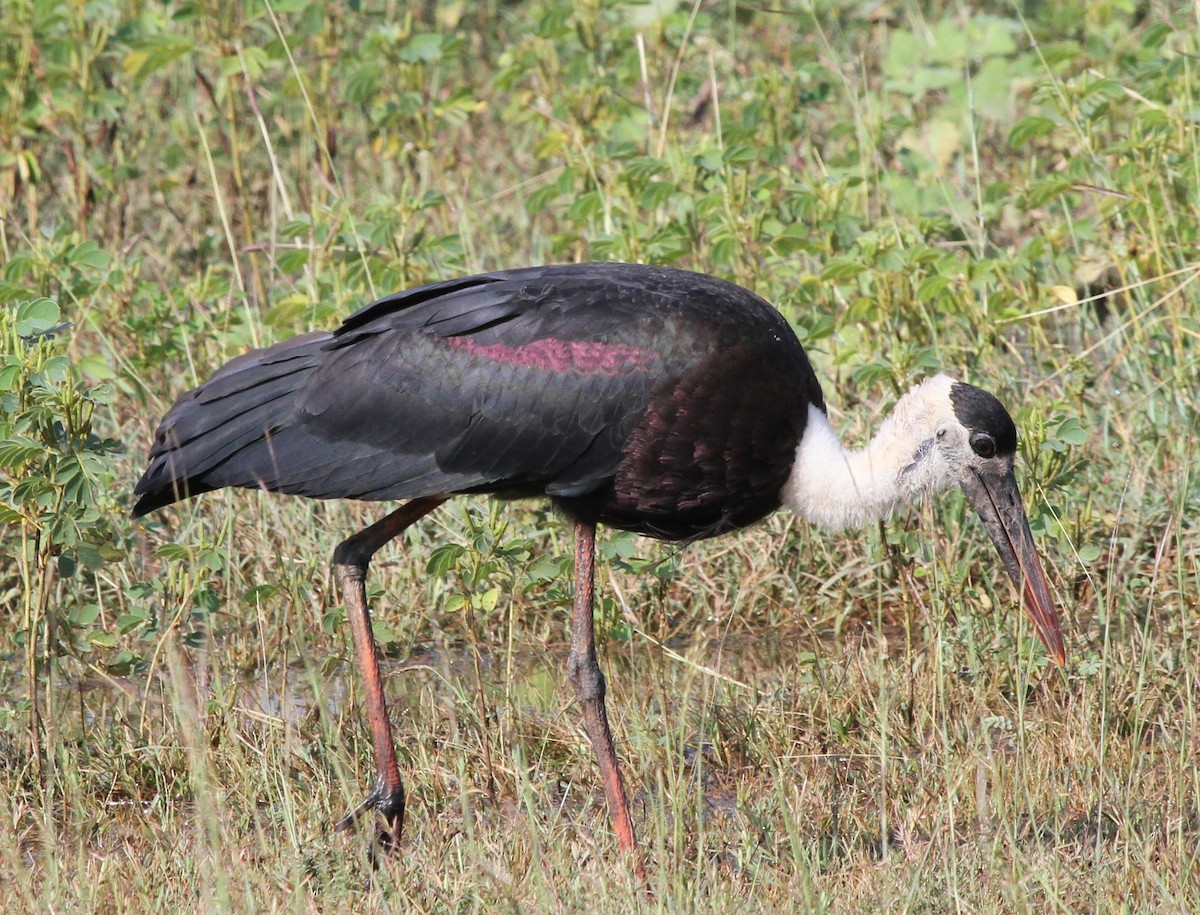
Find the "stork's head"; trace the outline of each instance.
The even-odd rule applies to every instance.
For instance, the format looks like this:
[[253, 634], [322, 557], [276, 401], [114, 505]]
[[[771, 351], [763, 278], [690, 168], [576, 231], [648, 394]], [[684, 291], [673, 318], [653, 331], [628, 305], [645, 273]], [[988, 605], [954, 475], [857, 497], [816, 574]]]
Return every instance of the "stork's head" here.
[[1023, 597], [1024, 604], [1038, 634], [1052, 656], [1060, 664], [1065, 662], [1065, 650], [1058, 618], [1048, 590], [1045, 573], [1037, 554], [1014, 474], [1017, 439], [1017, 428], [1004, 406], [989, 392], [942, 376], [927, 381], [930, 419], [934, 420], [933, 437], [928, 441], [929, 455], [916, 463], [927, 464], [925, 472], [938, 474], [942, 486], [953, 480], [959, 484], [987, 529], [1008, 572]]
[[806, 427], [797, 448], [795, 462], [780, 497], [787, 506], [813, 523], [832, 530], [862, 525], [891, 514], [895, 507], [938, 492], [958, 483], [979, 514], [1022, 598], [1041, 640], [1058, 663], [1066, 661], [1060, 627], [1023, 507], [1013, 470], [1017, 444], [1017, 429], [1007, 411], [992, 394], [939, 374], [920, 383], [901, 398], [866, 448], [850, 451], [843, 449], [820, 406], [810, 405]]

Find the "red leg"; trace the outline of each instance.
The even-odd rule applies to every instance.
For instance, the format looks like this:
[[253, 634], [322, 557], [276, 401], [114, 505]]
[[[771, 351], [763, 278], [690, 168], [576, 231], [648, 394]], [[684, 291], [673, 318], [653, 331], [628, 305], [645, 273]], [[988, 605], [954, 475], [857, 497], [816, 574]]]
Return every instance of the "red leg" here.
[[364, 683], [368, 718], [371, 727], [377, 774], [376, 782], [368, 796], [361, 804], [338, 821], [336, 829], [347, 830], [369, 810], [378, 810], [388, 827], [382, 838], [382, 845], [390, 851], [397, 847], [403, 820], [405, 794], [398, 767], [379, 665], [365, 594], [365, 580], [370, 560], [379, 549], [446, 500], [449, 496], [434, 496], [412, 500], [382, 519], [339, 544], [334, 553], [334, 572], [345, 603], [354, 639], [357, 665]]
[[605, 707], [605, 680], [597, 662], [594, 635], [594, 562], [595, 528], [593, 524], [576, 522], [575, 591], [573, 610], [571, 646], [567, 670], [583, 712], [586, 730], [595, 751], [619, 848], [634, 857], [634, 869], [640, 881], [646, 882], [645, 871], [639, 855], [626, 792], [621, 775]]

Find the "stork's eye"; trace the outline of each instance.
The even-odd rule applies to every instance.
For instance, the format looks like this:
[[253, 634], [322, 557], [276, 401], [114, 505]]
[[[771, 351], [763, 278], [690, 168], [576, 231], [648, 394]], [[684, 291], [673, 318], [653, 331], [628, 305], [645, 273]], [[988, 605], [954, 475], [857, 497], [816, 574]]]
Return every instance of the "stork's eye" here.
[[983, 458], [988, 459], [993, 458], [996, 453], [996, 444], [994, 439], [986, 433], [976, 432], [970, 435], [969, 441], [972, 448], [976, 454]]

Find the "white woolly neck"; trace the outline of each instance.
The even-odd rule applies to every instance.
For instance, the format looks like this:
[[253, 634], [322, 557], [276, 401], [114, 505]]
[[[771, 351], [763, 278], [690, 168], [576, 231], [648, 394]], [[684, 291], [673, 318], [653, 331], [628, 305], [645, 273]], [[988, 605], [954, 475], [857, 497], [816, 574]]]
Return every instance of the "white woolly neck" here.
[[958, 469], [934, 443], [939, 429], [952, 424], [960, 428], [949, 395], [955, 382], [945, 374], [928, 378], [905, 394], [868, 444], [860, 450], [846, 450], [839, 441], [824, 412], [810, 404], [807, 424], [796, 454], [792, 472], [782, 491], [782, 501], [787, 507], [810, 522], [830, 530], [861, 526], [889, 516], [898, 506], [942, 490], [955, 481]]

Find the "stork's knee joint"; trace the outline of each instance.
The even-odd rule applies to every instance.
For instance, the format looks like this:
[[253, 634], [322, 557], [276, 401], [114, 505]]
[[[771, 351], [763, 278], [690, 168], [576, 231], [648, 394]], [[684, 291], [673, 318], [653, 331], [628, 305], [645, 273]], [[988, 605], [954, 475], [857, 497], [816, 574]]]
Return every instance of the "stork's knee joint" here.
[[602, 701], [606, 693], [606, 686], [605, 679], [594, 658], [582, 657], [575, 655], [571, 655], [568, 660], [567, 670], [568, 676], [575, 689], [577, 697], [580, 702], [597, 700]]
[[347, 539], [338, 544], [333, 553], [333, 562], [336, 569], [343, 575], [350, 575], [357, 573], [355, 577], [365, 578], [366, 571], [374, 551], [367, 551], [360, 540], [355, 536]]

